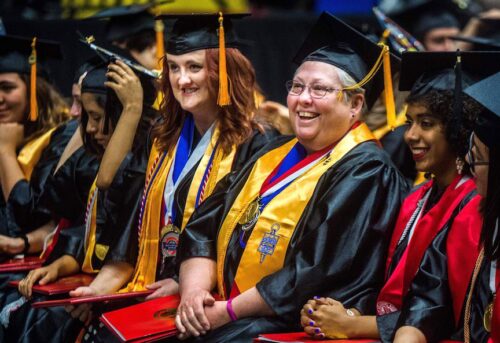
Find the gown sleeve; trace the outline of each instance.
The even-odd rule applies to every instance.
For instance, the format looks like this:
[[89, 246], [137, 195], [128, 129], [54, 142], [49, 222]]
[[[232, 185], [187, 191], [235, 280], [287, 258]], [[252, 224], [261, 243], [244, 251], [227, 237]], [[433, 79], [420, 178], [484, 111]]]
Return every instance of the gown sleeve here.
[[448, 235], [449, 229], [445, 227], [436, 237], [425, 253], [417, 273], [412, 282], [411, 287], [403, 303], [403, 306], [400, 312], [395, 312], [392, 317], [378, 316], [377, 323], [381, 336], [382, 342], [392, 342], [397, 328], [404, 326], [412, 326], [417, 328], [422, 331], [428, 342], [434, 342], [449, 337], [453, 331], [454, 325], [453, 307], [448, 282], [446, 248], [446, 240]]

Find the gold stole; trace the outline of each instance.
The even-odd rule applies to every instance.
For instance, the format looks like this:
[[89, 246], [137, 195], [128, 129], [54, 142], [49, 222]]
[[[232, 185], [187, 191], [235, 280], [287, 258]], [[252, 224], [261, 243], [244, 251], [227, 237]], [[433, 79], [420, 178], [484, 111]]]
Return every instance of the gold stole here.
[[46, 132], [40, 136], [26, 143], [19, 153], [17, 157], [18, 163], [21, 168], [26, 179], [29, 181], [34, 168], [38, 162], [41, 156], [44, 149], [49, 145], [52, 133], [54, 132], [57, 127], [54, 127]]
[[[162, 205], [165, 186], [169, 171], [173, 162], [177, 146], [169, 151], [160, 165], [153, 166], [162, 153], [154, 145], [149, 157], [147, 170], [150, 171], [145, 189], [151, 183], [149, 192], [145, 200], [141, 225], [139, 235], [139, 252], [133, 276], [129, 284], [120, 292], [127, 292], [145, 290], [145, 285], [155, 283], [159, 249], [161, 215], [164, 216]], [[184, 228], [195, 209], [196, 196], [211, 155], [220, 133], [219, 129], [216, 127], [212, 135], [211, 140], [197, 168], [189, 189], [189, 193], [184, 211], [181, 230]], [[230, 172], [236, 149], [235, 146], [229, 155], [224, 155], [219, 145], [216, 151], [204, 194], [204, 198], [208, 197], [213, 190], [215, 185], [219, 180]], [[157, 169], [154, 179], [150, 179]]]
[[[319, 179], [327, 170], [358, 144], [375, 138], [366, 125], [363, 123], [345, 135], [329, 154], [317, 162], [315, 166], [295, 180], [271, 201], [263, 210], [249, 238], [236, 272], [235, 283], [241, 293], [255, 286], [258, 281], [282, 268], [289, 243], [298, 222], [313, 193]], [[229, 242], [239, 220], [246, 211], [248, 206], [258, 197], [261, 186], [270, 173], [274, 170], [296, 143], [298, 139], [294, 139], [289, 142], [269, 152], [257, 160], [246, 182], [224, 220], [217, 238], [217, 280], [219, 294], [224, 298], [226, 293], [224, 287], [224, 263]], [[272, 229], [279, 228], [276, 232], [279, 238], [272, 254], [267, 256], [262, 260], [258, 249], [265, 235], [269, 235]]]
[[86, 229], [86, 236], [84, 242], [87, 242], [85, 249], [85, 256], [82, 267], [82, 271], [86, 273], [96, 273], [100, 270], [95, 270], [92, 265], [92, 257], [94, 253], [96, 246], [96, 224], [97, 202], [98, 190], [96, 184], [97, 177], [96, 177], [90, 189], [88, 197], [87, 206], [87, 214], [85, 224], [86, 228], [89, 227], [88, 232]]

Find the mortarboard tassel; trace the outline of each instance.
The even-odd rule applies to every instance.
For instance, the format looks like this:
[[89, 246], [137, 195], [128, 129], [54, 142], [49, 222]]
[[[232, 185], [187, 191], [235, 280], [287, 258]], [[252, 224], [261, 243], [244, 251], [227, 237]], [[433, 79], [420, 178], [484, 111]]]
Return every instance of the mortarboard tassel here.
[[223, 24], [223, 16], [222, 12], [219, 12], [219, 67], [219, 89], [218, 98], [217, 102], [219, 106], [226, 106], [231, 104], [229, 93], [229, 83], [228, 79], [226, 63], [225, 36]]
[[37, 121], [38, 115], [37, 96], [36, 92], [37, 74], [37, 64], [36, 41], [37, 37], [34, 37], [31, 44], [32, 51], [28, 61], [31, 66], [30, 75], [30, 107], [29, 120], [34, 122]]
[[383, 45], [384, 53], [383, 61], [384, 83], [385, 90], [384, 88], [386, 110], [387, 120], [387, 124], [391, 130], [394, 130], [396, 123], [396, 114], [394, 98], [392, 80], [391, 66], [389, 49], [387, 45]]
[[161, 60], [164, 56], [165, 52], [164, 43], [164, 24], [162, 20], [158, 18], [155, 22], [156, 44], [156, 54], [158, 65], [158, 69], [162, 70], [162, 65]]

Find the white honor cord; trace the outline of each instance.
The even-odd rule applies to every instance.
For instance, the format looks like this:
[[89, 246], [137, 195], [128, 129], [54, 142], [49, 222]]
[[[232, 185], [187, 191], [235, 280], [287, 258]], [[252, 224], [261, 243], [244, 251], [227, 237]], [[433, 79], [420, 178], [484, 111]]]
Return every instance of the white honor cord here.
[[331, 150], [330, 150], [300, 169], [293, 173], [288, 176], [270, 188], [261, 195], [262, 199], [263, 198], [275, 192], [285, 185], [304, 174], [309, 170], [316, 165], [316, 161], [317, 162], [323, 158], [331, 152]]
[[214, 130], [215, 126], [215, 121], [209, 129], [203, 136], [192, 153], [177, 179], [177, 181], [174, 185], [173, 178], [173, 173], [175, 165], [175, 157], [168, 174], [167, 181], [164, 192], [164, 201], [166, 205], [167, 211], [165, 214], [165, 223], [167, 223], [172, 213], [172, 208], [176, 189], [180, 182], [185, 176], [203, 156], [211, 140], [212, 134]]

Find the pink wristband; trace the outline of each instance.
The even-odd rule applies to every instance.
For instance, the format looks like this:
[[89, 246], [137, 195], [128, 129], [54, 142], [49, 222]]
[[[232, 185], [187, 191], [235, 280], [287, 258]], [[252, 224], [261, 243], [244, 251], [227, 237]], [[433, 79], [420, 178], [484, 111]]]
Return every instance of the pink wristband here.
[[226, 304], [226, 309], [231, 320], [231, 321], [235, 321], [238, 320], [238, 319], [232, 307], [232, 302], [233, 298], [229, 298]]

